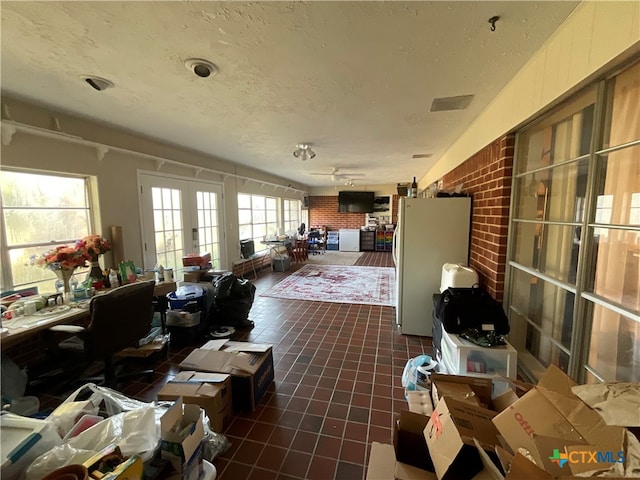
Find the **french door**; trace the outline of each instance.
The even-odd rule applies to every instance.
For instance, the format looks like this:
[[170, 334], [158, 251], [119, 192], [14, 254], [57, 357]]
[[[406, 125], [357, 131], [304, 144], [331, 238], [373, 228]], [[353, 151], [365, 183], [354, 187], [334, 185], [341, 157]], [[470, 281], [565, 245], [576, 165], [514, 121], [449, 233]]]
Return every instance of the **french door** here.
[[207, 252], [211, 254], [211, 262], [214, 269], [222, 269], [225, 257], [224, 248], [222, 186], [218, 184], [140, 172], [139, 181], [141, 199], [142, 227], [142, 235], [144, 246], [144, 261], [145, 269], [151, 269], [158, 263], [166, 267], [173, 268], [177, 279], [182, 278], [182, 258], [185, 254]]

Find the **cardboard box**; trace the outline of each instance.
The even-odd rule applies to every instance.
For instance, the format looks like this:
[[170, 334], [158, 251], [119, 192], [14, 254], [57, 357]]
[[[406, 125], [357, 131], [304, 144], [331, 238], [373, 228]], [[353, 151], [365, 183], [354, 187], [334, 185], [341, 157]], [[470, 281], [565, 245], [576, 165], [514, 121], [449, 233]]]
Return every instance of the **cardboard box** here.
[[183, 266], [198, 266], [206, 264], [211, 261], [211, 257], [210, 253], [202, 253], [198, 255], [196, 254], [189, 254], [182, 257]]
[[202, 457], [203, 451], [202, 441], [204, 437], [204, 429], [199, 405], [188, 404], [184, 405], [181, 397], [164, 414], [160, 419], [161, 429], [161, 458], [168, 460], [176, 472], [169, 479], [197, 480], [203, 473]]
[[371, 446], [370, 458], [367, 470], [366, 480], [437, 480], [434, 473], [404, 464], [396, 460], [393, 446], [388, 444], [381, 444], [377, 442], [373, 442]]
[[[458, 375], [449, 375], [433, 372], [430, 377], [431, 382], [443, 382], [461, 384], [467, 385], [476, 394], [477, 398], [481, 404], [480, 406], [487, 408], [491, 405], [492, 401], [493, 383], [493, 379], [485, 377], [481, 377]], [[437, 402], [433, 404], [437, 406]]]
[[415, 413], [427, 416], [430, 416], [433, 412], [433, 405], [430, 393], [421, 391], [408, 391], [406, 393], [409, 411]]
[[433, 472], [434, 468], [423, 433], [430, 417], [423, 415], [406, 411], [401, 411], [395, 423], [393, 442], [395, 450], [395, 457], [397, 461], [403, 463], [425, 470]]
[[173, 401], [181, 397], [185, 403], [198, 405], [204, 409], [209, 419], [212, 431], [222, 433], [233, 417], [232, 393], [231, 376], [227, 374], [206, 373], [191, 371], [181, 371], [157, 393], [157, 399]]
[[[216, 350], [194, 349], [178, 366], [182, 369], [209, 372], [226, 373], [232, 375], [232, 397], [235, 410], [253, 411], [256, 407], [274, 378], [274, 373], [272, 349], [270, 346], [266, 352], [230, 352], [222, 350]], [[246, 343], [248, 349], [251, 344], [247, 342], [234, 342], [237, 344]]]
[[440, 399], [444, 396], [480, 407], [482, 406], [480, 401], [475, 393], [468, 384], [462, 383], [455, 383], [439, 380], [431, 382], [431, 393], [434, 406], [438, 404]]
[[496, 414], [492, 411], [448, 398], [444, 396], [437, 405], [424, 430], [424, 434], [438, 480], [469, 480], [482, 471], [484, 467], [481, 457], [475, 444], [474, 439], [487, 451], [493, 451], [495, 445], [499, 443], [497, 430], [491, 420]]
[[[625, 428], [615, 426], [607, 426], [602, 417], [572, 393], [570, 388], [576, 384], [559, 369], [551, 365], [540, 379], [537, 386], [529, 391], [496, 416], [493, 421], [513, 452], [520, 447], [525, 448], [530, 454], [536, 463], [552, 474], [566, 473], [566, 468], [563, 469], [549, 457], [557, 449], [559, 453], [568, 455], [573, 451], [577, 452], [568, 463], [572, 475], [597, 469], [607, 469], [615, 463], [599, 460], [615, 459], [618, 452], [623, 452]], [[582, 456], [581, 452], [594, 451], [603, 452], [602, 458], [594, 463], [588, 455]]]
[[183, 273], [184, 277], [184, 282], [195, 283], [199, 283], [202, 276], [206, 271], [207, 270], [199, 270], [197, 271], [191, 271], [185, 272]]

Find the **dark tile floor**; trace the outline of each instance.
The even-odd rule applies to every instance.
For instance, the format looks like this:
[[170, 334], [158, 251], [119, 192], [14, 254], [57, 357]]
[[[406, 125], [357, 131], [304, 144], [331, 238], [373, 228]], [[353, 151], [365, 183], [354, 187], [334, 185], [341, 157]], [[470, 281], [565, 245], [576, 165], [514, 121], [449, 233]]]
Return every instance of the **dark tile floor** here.
[[[431, 339], [400, 335], [394, 328], [394, 307], [304, 301], [261, 297], [261, 293], [301, 266], [294, 263], [288, 272], [261, 272], [254, 282], [258, 291], [249, 317], [256, 323], [251, 331], [237, 332], [234, 339], [273, 344], [275, 381], [256, 410], [249, 414], [238, 414], [224, 432], [233, 445], [227, 452], [215, 460], [219, 480], [256, 479], [347, 479], [352, 480], [365, 478], [371, 442], [391, 443], [394, 415], [406, 406], [400, 380], [407, 359], [423, 353], [431, 353]], [[120, 388], [125, 394], [143, 400], [155, 400], [156, 393], [178, 370], [177, 364], [191, 352], [191, 348], [170, 348], [167, 359], [156, 365], [153, 384], [134, 381]], [[393, 267], [390, 253], [368, 251], [358, 260], [357, 265]], [[44, 396], [43, 403], [52, 405], [61, 399]]]

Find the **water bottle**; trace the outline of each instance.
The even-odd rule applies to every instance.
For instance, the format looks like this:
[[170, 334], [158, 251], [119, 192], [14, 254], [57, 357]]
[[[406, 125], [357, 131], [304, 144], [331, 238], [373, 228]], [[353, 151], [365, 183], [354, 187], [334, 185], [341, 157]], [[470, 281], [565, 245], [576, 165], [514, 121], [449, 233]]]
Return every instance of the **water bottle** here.
[[69, 281], [70, 291], [72, 292], [76, 289], [78, 288], [78, 281], [74, 274], [72, 275]]

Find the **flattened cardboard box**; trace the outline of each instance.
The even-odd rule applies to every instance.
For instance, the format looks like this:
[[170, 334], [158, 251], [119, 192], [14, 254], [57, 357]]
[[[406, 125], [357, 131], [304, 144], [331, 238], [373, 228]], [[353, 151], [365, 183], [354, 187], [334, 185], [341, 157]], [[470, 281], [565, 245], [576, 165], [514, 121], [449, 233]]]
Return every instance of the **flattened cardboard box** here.
[[492, 411], [448, 398], [444, 396], [436, 407], [425, 428], [424, 434], [438, 480], [460, 480], [471, 479], [483, 470], [484, 465], [474, 442], [475, 438], [485, 450], [493, 451], [495, 446], [499, 443], [497, 430], [491, 420], [496, 414]]
[[[204, 409], [209, 419], [212, 431], [222, 433], [231, 421], [233, 414], [231, 375], [225, 374], [210, 374], [198, 375], [198, 372], [190, 371], [182, 371], [166, 384], [162, 388], [157, 394], [158, 400], [175, 400], [181, 396], [185, 403], [198, 405]], [[217, 375], [221, 378], [211, 381], [191, 381], [207, 375]]]
[[397, 461], [395, 456], [394, 449], [392, 445], [373, 442], [371, 447], [370, 458], [367, 470], [366, 480], [436, 480], [435, 474]]
[[236, 410], [253, 411], [256, 407], [274, 378], [274, 371], [272, 349], [270, 347], [266, 353], [251, 353], [247, 352], [231, 353], [223, 351], [199, 349], [194, 349], [179, 365], [180, 369], [187, 370], [226, 373], [232, 376], [233, 403]]

